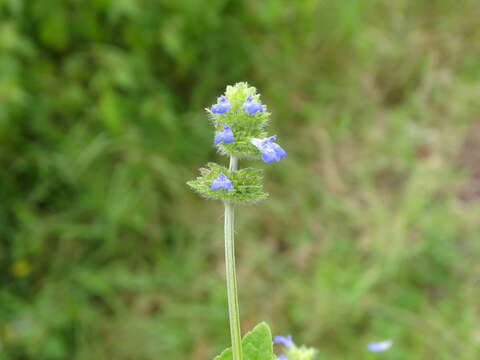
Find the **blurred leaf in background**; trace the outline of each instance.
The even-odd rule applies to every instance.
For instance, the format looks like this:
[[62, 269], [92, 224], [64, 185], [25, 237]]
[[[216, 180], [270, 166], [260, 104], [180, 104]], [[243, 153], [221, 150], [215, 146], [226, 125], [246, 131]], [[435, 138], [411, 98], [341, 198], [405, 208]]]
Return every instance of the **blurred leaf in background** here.
[[220, 210], [216, 204], [199, 199], [184, 184], [202, 163], [216, 159], [211, 129], [203, 111], [228, 84], [244, 80], [259, 88], [273, 115], [275, 128], [290, 156], [281, 167], [270, 168], [267, 185], [270, 200], [239, 212], [238, 267], [244, 332], [265, 318], [276, 333], [294, 333], [296, 338], [320, 349], [320, 359], [372, 359], [364, 344], [380, 337], [396, 341], [388, 355], [391, 359], [478, 359], [480, 355], [479, 286], [480, 145], [478, 100], [480, 73], [480, 3], [475, 0], [455, 1], [309, 0], [301, 1], [165, 0], [1, 0], [0, 5], [0, 346], [1, 358], [14, 360], [97, 359], [209, 359], [228, 344]]

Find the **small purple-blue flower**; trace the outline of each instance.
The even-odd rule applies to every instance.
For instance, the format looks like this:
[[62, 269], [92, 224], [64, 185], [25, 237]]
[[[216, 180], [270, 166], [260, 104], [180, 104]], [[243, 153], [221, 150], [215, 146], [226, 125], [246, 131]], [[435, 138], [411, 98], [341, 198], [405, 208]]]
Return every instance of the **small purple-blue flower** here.
[[234, 137], [233, 133], [231, 129], [228, 125], [224, 125], [224, 129], [223, 131], [216, 134], [215, 136], [214, 143], [217, 144], [221, 142], [228, 143], [230, 143], [234, 141]]
[[222, 189], [227, 190], [232, 190], [234, 189], [232, 184], [230, 180], [222, 173], [212, 182], [211, 189], [212, 190], [218, 190]]
[[266, 138], [261, 139], [255, 138], [251, 138], [251, 142], [262, 154], [261, 158], [265, 162], [271, 162], [278, 161], [282, 158], [286, 158], [286, 153], [282, 147], [274, 142], [276, 139], [276, 135]]
[[367, 347], [370, 351], [375, 352], [382, 352], [389, 349], [392, 346], [393, 342], [392, 340], [385, 340], [387, 341], [377, 342], [371, 342], [367, 344]]
[[243, 105], [243, 107], [248, 113], [249, 114], [253, 114], [257, 112], [263, 112], [264, 110], [263, 106], [261, 103], [254, 101], [253, 100], [253, 96], [251, 95], [249, 95], [245, 101]]
[[223, 95], [217, 99], [217, 104], [215, 104], [211, 107], [211, 111], [212, 113], [221, 114], [228, 112], [231, 107], [231, 105], [228, 101], [227, 97]]
[[287, 356], [284, 354], [282, 354], [278, 356], [276, 360], [288, 360]]
[[273, 340], [275, 344], [281, 344], [285, 346], [286, 348], [290, 348], [294, 346], [295, 345], [292, 339], [292, 335], [283, 336], [281, 335], [276, 335]]

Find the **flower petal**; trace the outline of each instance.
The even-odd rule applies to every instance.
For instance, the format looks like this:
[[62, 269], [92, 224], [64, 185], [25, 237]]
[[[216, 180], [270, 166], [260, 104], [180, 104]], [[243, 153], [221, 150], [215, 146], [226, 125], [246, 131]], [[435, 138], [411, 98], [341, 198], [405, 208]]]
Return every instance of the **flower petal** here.
[[375, 352], [382, 352], [389, 349], [393, 344], [393, 341], [391, 340], [385, 340], [387, 341], [377, 342], [371, 342], [367, 344], [367, 347], [370, 351]]
[[223, 141], [223, 132], [221, 132], [216, 134], [214, 140], [214, 144], [217, 144]]
[[279, 158], [284, 158], [286, 157], [286, 153], [284, 149], [279, 145], [275, 143], [272, 142], [270, 145], [273, 149]]
[[232, 131], [228, 125], [224, 125], [224, 129], [223, 131], [216, 134], [214, 140], [214, 144], [217, 144], [221, 142], [228, 143], [230, 143], [234, 141], [234, 136]]
[[290, 348], [294, 346], [295, 345], [292, 339], [292, 336], [290, 335], [284, 336], [280, 335], [276, 335], [273, 340], [275, 344], [283, 344], [286, 348]]
[[277, 139], [275, 135], [270, 137], [261, 139], [253, 138], [249, 141], [262, 153], [262, 157], [261, 157], [264, 162], [269, 162], [278, 161], [282, 158], [286, 158], [286, 153], [284, 149], [279, 145], [273, 142], [273, 141]]
[[250, 94], [246, 99], [243, 105], [244, 110], [248, 112], [249, 114], [253, 114], [257, 112], [262, 112], [265, 110], [264, 109], [263, 105], [259, 102], [253, 101], [253, 95]]
[[265, 162], [269, 163], [270, 162], [275, 162], [280, 160], [280, 158], [278, 157], [276, 152], [271, 148], [265, 148], [262, 150], [262, 154], [261, 159]]
[[222, 173], [214, 180], [213, 181], [211, 186], [211, 190], [218, 190], [222, 189], [227, 190], [232, 190], [234, 189], [232, 184], [230, 180]]
[[223, 95], [217, 99], [217, 104], [212, 105], [211, 109], [210, 109], [212, 113], [221, 114], [228, 112], [231, 107], [231, 105], [232, 104], [228, 103], [228, 99]]

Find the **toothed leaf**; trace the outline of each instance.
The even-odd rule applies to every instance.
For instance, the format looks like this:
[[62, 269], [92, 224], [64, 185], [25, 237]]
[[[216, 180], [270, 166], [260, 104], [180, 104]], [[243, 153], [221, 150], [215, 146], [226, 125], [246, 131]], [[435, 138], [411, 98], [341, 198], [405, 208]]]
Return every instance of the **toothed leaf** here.
[[[243, 360], [271, 360], [276, 359], [273, 350], [272, 335], [269, 326], [264, 321], [256, 326], [253, 330], [245, 335], [242, 340], [242, 344]], [[233, 360], [231, 348], [228, 348], [219, 355], [214, 358], [214, 360]]]

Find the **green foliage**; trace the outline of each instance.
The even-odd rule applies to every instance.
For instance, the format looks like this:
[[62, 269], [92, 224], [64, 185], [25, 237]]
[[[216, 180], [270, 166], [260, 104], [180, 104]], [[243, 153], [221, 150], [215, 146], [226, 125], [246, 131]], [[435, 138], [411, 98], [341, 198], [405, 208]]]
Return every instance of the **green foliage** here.
[[[242, 347], [243, 355], [245, 360], [272, 360], [276, 357], [273, 352], [272, 339], [271, 331], [268, 325], [264, 322], [262, 322], [244, 336], [242, 340]], [[214, 360], [232, 360], [232, 352], [230, 348], [228, 348], [219, 355], [214, 358]]]
[[289, 157], [270, 167], [267, 183], [270, 201], [238, 211], [243, 243], [238, 255], [243, 325], [264, 317], [278, 333], [292, 333], [298, 341], [320, 348], [321, 359], [367, 360], [375, 358], [364, 349], [367, 341], [390, 338], [396, 342], [387, 355], [391, 360], [479, 360], [478, 309], [480, 270], [478, 156], [478, 85], [480, 81], [480, 1], [400, 1], [276, 0], [256, 1], [210, 0], [4, 0], [0, 2], [0, 269], [0, 357], [10, 360], [98, 360], [209, 359], [228, 341], [219, 203], [203, 201], [184, 185], [198, 165], [216, 160], [212, 132], [201, 109], [211, 105], [227, 83], [247, 80], [262, 90], [262, 99], [272, 110], [272, 134], [278, 133]]
[[[262, 192], [263, 182], [263, 172], [261, 169], [249, 168], [244, 168], [237, 171], [230, 171], [226, 168], [214, 163], [207, 163], [208, 168], [199, 169], [202, 175], [196, 179], [187, 183], [189, 186], [201, 195], [207, 198], [221, 200], [228, 200], [237, 203], [250, 203], [259, 201], [265, 199], [269, 194]], [[231, 180], [234, 190], [211, 190], [211, 183], [222, 173], [227, 176], [227, 178]]]

